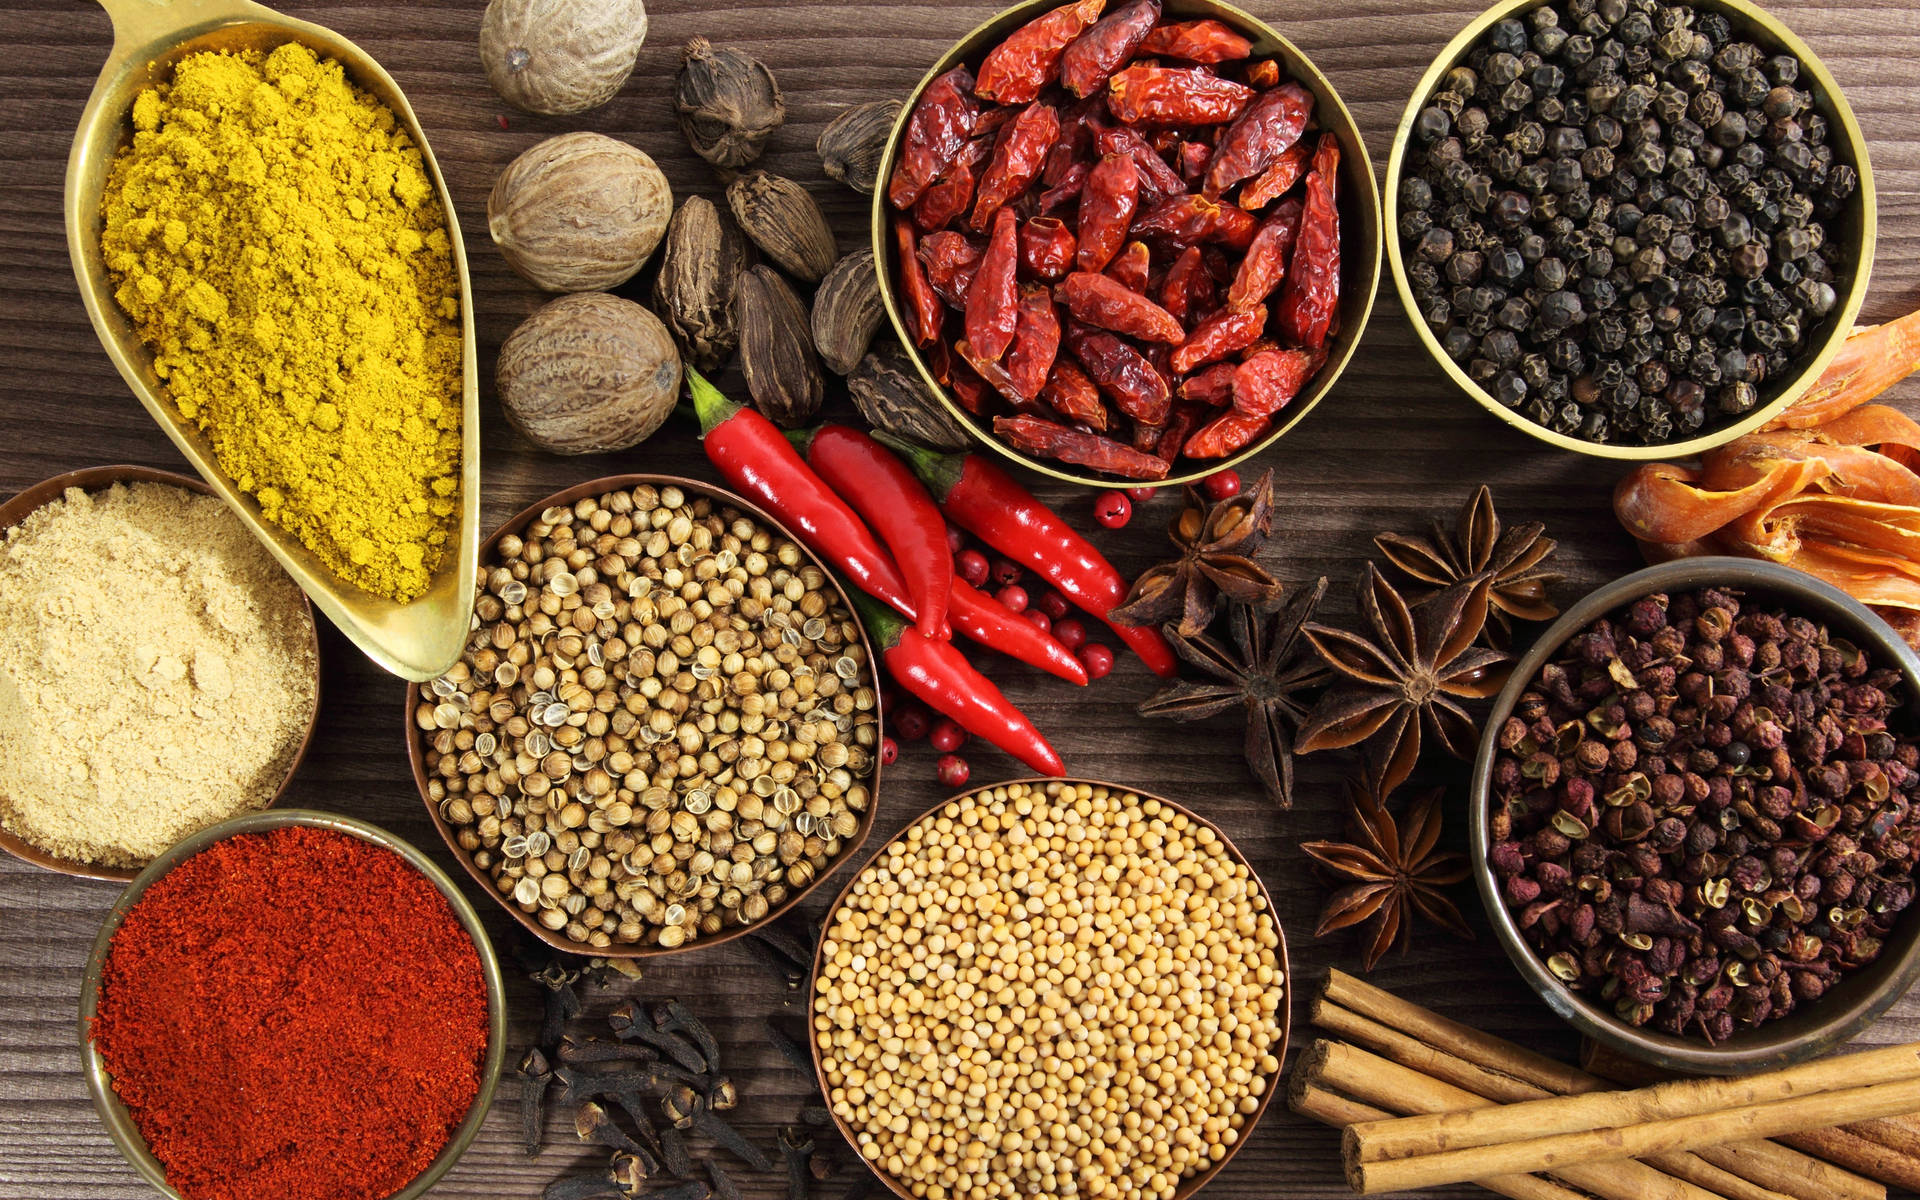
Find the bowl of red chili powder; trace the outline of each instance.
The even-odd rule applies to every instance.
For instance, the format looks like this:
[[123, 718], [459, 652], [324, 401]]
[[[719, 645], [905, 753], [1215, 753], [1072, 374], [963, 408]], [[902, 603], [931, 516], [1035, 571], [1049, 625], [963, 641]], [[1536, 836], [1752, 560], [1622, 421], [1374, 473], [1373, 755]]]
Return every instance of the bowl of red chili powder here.
[[481, 1127], [502, 1067], [506, 1011], [499, 965], [477, 916], [449, 878], [415, 848], [373, 825], [325, 812], [287, 810], [248, 814], [189, 836], [155, 859], [121, 894], [95, 940], [83, 986], [80, 1031], [90, 1094], [117, 1148], [151, 1184], [176, 1200], [256, 1200], [267, 1195], [319, 1200], [406, 1200], [424, 1193], [456, 1161]]

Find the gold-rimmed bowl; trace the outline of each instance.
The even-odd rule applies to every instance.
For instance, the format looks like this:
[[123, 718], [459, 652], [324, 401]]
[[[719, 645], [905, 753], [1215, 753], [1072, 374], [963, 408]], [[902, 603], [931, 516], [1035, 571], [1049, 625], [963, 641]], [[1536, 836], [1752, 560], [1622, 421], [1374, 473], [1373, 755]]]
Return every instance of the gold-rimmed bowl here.
[[[1023, 785], [1031, 789], [1081, 786], [1103, 788], [1116, 795], [1130, 795], [1143, 802], [1155, 802], [1189, 820], [1197, 828], [1210, 832], [1228, 857], [1246, 869], [1278, 937], [1274, 953], [1281, 976], [1282, 996], [1276, 1016], [1280, 1034], [1270, 1054], [1284, 1064], [1290, 1029], [1290, 1011], [1294, 988], [1284, 929], [1266, 885], [1249, 860], [1219, 827], [1183, 805], [1141, 789], [1094, 779], [1031, 777], [967, 788], [939, 801], [906, 825], [888, 843], [916, 827], [934, 820], [960, 799], [997, 789]], [[1276, 1094], [1284, 1090], [1278, 1072], [1266, 1084], [1223, 1157], [1179, 1181], [1169, 1200], [1189, 1200], [1223, 1171], [1244, 1148]], [[850, 875], [826, 911], [809, 978], [806, 1012], [811, 1014], [824, 963], [827, 934], [857, 882], [885, 853], [884, 846]], [[832, 1093], [820, 1045], [809, 1016], [807, 1024], [808, 1044], [818, 1087], [825, 1097]], [[867, 1167], [900, 1200], [923, 1200], [910, 1185], [885, 1171], [878, 1163], [868, 1162]], [[841, 1136], [856, 1150], [863, 1145], [860, 1130], [851, 1125], [829, 1103], [828, 1112]]]
[[[417, 118], [397, 84], [371, 57], [349, 40], [318, 25], [289, 18], [250, 0], [100, 0], [114, 22], [115, 42], [81, 117], [68, 162], [63, 196], [69, 253], [85, 309], [109, 357], [143, 406], [208, 484], [231, 507], [326, 616], [381, 667], [409, 679], [432, 678], [458, 658], [465, 638], [477, 556], [480, 476], [479, 414], [473, 307], [463, 240], [452, 199]], [[179, 412], [153, 368], [152, 356], [116, 300], [101, 250], [102, 198], [112, 158], [130, 136], [128, 113], [139, 90], [169, 78], [177, 61], [195, 52], [268, 49], [292, 41], [341, 63], [349, 79], [392, 111], [420, 150], [443, 212], [460, 286], [464, 350], [460, 402], [463, 415], [461, 477], [457, 533], [425, 594], [405, 604], [364, 592], [342, 580], [295, 537], [264, 517], [256, 500], [241, 490], [219, 465], [209, 437]]]
[[111, 1076], [91, 1037], [91, 1026], [97, 1012], [102, 978], [114, 935], [148, 889], [181, 862], [227, 838], [294, 826], [316, 827], [345, 834], [390, 851], [434, 885], [472, 941], [481, 966], [487, 1002], [488, 1045], [480, 1067], [479, 1089], [464, 1119], [426, 1169], [386, 1200], [414, 1200], [426, 1192], [454, 1165], [478, 1135], [493, 1100], [505, 1056], [507, 1010], [504, 983], [497, 957], [476, 913], [450, 877], [414, 846], [375, 825], [342, 815], [308, 810], [286, 809], [245, 815], [205, 829], [176, 843], [146, 867], [115, 901], [94, 940], [83, 977], [78, 1026], [81, 1056], [89, 1097], [116, 1148], [144, 1179], [169, 1200], [187, 1200], [167, 1183], [164, 1166], [155, 1158], [129, 1110], [114, 1089]]
[[[1252, 43], [1251, 57], [1270, 59], [1315, 97], [1314, 126], [1336, 135], [1341, 153], [1337, 198], [1341, 247], [1340, 297], [1325, 365], [1279, 415], [1270, 431], [1235, 454], [1221, 459], [1179, 460], [1168, 478], [1146, 482], [1155, 487], [1180, 485], [1235, 466], [1266, 451], [1300, 423], [1329, 394], [1354, 355], [1372, 308], [1381, 270], [1382, 240], [1379, 190], [1372, 163], [1356, 122], [1333, 86], [1305, 54], [1275, 28], [1223, 0], [1163, 0], [1163, 20], [1178, 21], [1210, 18], [1227, 24]], [[938, 380], [912, 337], [910, 317], [894, 286], [897, 257], [886, 192], [908, 121], [923, 92], [938, 77], [962, 62], [976, 69], [987, 51], [1013, 30], [1062, 4], [1064, 0], [1024, 0], [987, 21], [944, 53], [905, 98], [881, 158], [871, 209], [871, 240], [883, 304], [896, 335], [926, 385], [950, 415], [976, 441], [1010, 461], [1046, 476], [1087, 487], [1106, 488], [1142, 483], [1084, 471], [1018, 451], [995, 435], [990, 424], [968, 412]]]
[[[0, 539], [33, 512], [62, 497], [70, 487], [89, 492], [103, 491], [117, 484], [144, 482], [165, 484], [203, 495], [213, 495], [212, 489], [199, 480], [171, 472], [133, 465], [115, 465], [80, 469], [48, 478], [17, 494], [0, 507]], [[121, 868], [70, 860], [52, 854], [0, 827], [0, 850], [37, 867], [74, 877], [124, 883], [134, 880], [142, 868]], [[303, 760], [312, 739], [320, 708], [320, 686], [319, 641], [311, 605], [303, 594], [300, 609], [307, 626], [313, 671], [314, 703], [301, 738], [282, 777], [262, 808], [271, 808], [283, 796]]]
[[[842, 867], [853, 860], [871, 832], [879, 806], [882, 765], [876, 744], [868, 787], [869, 801], [854, 835], [846, 840], [839, 854], [804, 887], [796, 889], [758, 921], [728, 926], [716, 934], [704, 934], [679, 946], [616, 943], [600, 946], [576, 941], [550, 929], [500, 891], [492, 876], [459, 844], [461, 826], [449, 821], [431, 795], [424, 734], [413, 718], [424, 694], [420, 682], [408, 686], [403, 717], [411, 772], [420, 797], [448, 848], [477, 885], [532, 935], [557, 950], [572, 954], [612, 958], [646, 959], [683, 954], [729, 941], [782, 918]], [[806, 544], [760, 506], [716, 485], [689, 478], [651, 474], [629, 474], [603, 477], [580, 483], [536, 501], [502, 523], [483, 543], [482, 555], [490, 561], [503, 537], [522, 532], [547, 509], [645, 485], [661, 488], [674, 487], [739, 511], [776, 536], [795, 544], [807, 562], [821, 569], [840, 603], [850, 615], [856, 613], [841, 581]], [[870, 671], [878, 671], [878, 659], [866, 628], [861, 624], [860, 635]], [[876, 726], [883, 727], [884, 715], [877, 678], [874, 682]]]
[[1500, 403], [1447, 354], [1435, 332], [1423, 320], [1407, 274], [1407, 252], [1398, 233], [1401, 186], [1405, 178], [1415, 120], [1440, 88], [1446, 73], [1461, 62], [1495, 23], [1542, 7], [1547, 0], [1502, 0], [1465, 27], [1438, 55], [1414, 89], [1391, 144], [1384, 190], [1384, 229], [1391, 276], [1408, 319], [1425, 349], [1457, 387], [1498, 419], [1553, 447], [1592, 456], [1625, 461], [1693, 457], [1760, 428], [1799, 399], [1821, 376], [1852, 328], [1865, 299], [1877, 236], [1876, 192], [1865, 137], [1835, 78], [1812, 50], [1776, 17], [1748, 0], [1687, 0], [1693, 8], [1726, 16], [1736, 34], [1776, 53], [1793, 55], [1811, 84], [1814, 108], [1827, 119], [1837, 159], [1858, 171], [1859, 185], [1839, 220], [1828, 225], [1829, 235], [1846, 245], [1852, 274], [1839, 281], [1840, 302], [1811, 332], [1794, 375], [1767, 383], [1762, 403], [1740, 420], [1711, 428], [1699, 435], [1650, 446], [1594, 442], [1561, 434]]

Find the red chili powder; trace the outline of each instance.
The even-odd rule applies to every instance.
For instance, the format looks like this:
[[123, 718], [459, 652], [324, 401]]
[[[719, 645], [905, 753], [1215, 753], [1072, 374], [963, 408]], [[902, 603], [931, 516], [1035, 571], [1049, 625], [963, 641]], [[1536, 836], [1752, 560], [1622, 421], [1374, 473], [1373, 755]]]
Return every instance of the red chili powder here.
[[119, 1093], [173, 1187], [191, 1200], [375, 1200], [393, 1194], [423, 1170], [445, 1145], [474, 1102], [489, 1033], [482, 965], [471, 939], [438, 889], [397, 854], [334, 829], [293, 826], [226, 839], [184, 861], [146, 891], [112, 938], [91, 1035]]

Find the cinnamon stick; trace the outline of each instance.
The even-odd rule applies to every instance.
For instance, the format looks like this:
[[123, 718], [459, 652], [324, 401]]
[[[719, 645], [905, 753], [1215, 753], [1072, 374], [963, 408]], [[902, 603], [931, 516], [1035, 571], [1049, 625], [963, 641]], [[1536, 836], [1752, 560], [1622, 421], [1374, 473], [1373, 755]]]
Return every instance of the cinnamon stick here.
[[[1295, 1066], [1295, 1077], [1390, 1111], [1430, 1114], [1480, 1108], [1494, 1103], [1352, 1046], [1317, 1040], [1305, 1048]], [[1599, 1166], [1578, 1164], [1553, 1167], [1550, 1174], [1603, 1200], [1715, 1200], [1715, 1193], [1689, 1182], [1674, 1178], [1640, 1162], [1620, 1162]], [[1493, 1172], [1475, 1174], [1474, 1179], [1496, 1179], [1524, 1172]]]
[[1902, 1155], [1886, 1147], [1840, 1128], [1830, 1128], [1783, 1136], [1782, 1141], [1798, 1149], [1889, 1185], [1911, 1191], [1920, 1191], [1920, 1161]]
[[[1749, 1099], [1731, 1106], [1624, 1124], [1614, 1119], [1619, 1113], [1662, 1109], [1648, 1094], [1685, 1085], [1666, 1084], [1606, 1098], [1630, 1098], [1621, 1108], [1603, 1109], [1593, 1127], [1581, 1131], [1528, 1136], [1565, 1120], [1568, 1100], [1591, 1097], [1553, 1098], [1488, 1110], [1496, 1119], [1475, 1122], [1476, 1112], [1451, 1114], [1451, 1120], [1470, 1123], [1464, 1149], [1454, 1149], [1453, 1130], [1431, 1131], [1436, 1117], [1414, 1117], [1348, 1126], [1343, 1139], [1349, 1182], [1362, 1194], [1435, 1186], [1493, 1175], [1551, 1170], [1563, 1177], [1575, 1166], [1664, 1153], [1741, 1138], [1762, 1137], [1911, 1111], [1920, 1106], [1920, 1077], [1767, 1100]], [[1499, 1130], [1512, 1140], [1480, 1141], [1492, 1130]], [[1404, 1152], [1405, 1157], [1383, 1157], [1384, 1147]], [[1430, 1131], [1425, 1141], [1408, 1136], [1423, 1129]]]

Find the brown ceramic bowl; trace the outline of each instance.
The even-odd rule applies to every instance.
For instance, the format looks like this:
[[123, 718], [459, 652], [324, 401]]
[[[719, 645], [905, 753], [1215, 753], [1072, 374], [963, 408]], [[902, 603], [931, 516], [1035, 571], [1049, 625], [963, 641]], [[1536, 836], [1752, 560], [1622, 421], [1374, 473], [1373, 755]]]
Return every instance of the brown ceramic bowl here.
[[[409, 759], [415, 784], [430, 816], [448, 848], [479, 887], [532, 934], [558, 951], [607, 958], [650, 958], [680, 954], [725, 942], [780, 919], [857, 853], [869, 835], [878, 808], [881, 766], [876, 748], [869, 788], [870, 800], [859, 827], [835, 860], [806, 887], [797, 890], [755, 923], [728, 927], [718, 934], [704, 935], [671, 950], [657, 945], [613, 945], [598, 947], [572, 940], [545, 927], [500, 892], [488, 872], [476, 866], [457, 840], [458, 827], [447, 820], [430, 796], [423, 739], [412, 718], [421, 697], [421, 683], [408, 684], [404, 714]], [[666, 475], [630, 474], [603, 477], [578, 484], [533, 503], [507, 520], [480, 545], [479, 570], [483, 580], [501, 537], [524, 529], [547, 508], [643, 485], [673, 486], [743, 512], [779, 536], [793, 542], [809, 560], [824, 571], [842, 605], [851, 613], [855, 611], [837, 575], [826, 567], [800, 539], [760, 507], [725, 489], [697, 480]], [[871, 641], [863, 626], [860, 637], [870, 664], [878, 664]], [[883, 721], [876, 680], [876, 719]]]
[[1781, 1019], [1738, 1033], [1718, 1044], [1670, 1035], [1621, 1022], [1607, 1005], [1567, 989], [1525, 940], [1501, 897], [1487, 858], [1489, 843], [1490, 777], [1498, 749], [1494, 737], [1544, 663], [1586, 625], [1647, 595], [1713, 586], [1732, 587], [1824, 623], [1906, 677], [1909, 692], [1907, 732], [1920, 732], [1920, 658], [1885, 622], [1853, 598], [1801, 572], [1770, 562], [1740, 558], [1705, 557], [1672, 561], [1635, 572], [1590, 594], [1559, 618], [1520, 661], [1489, 713], [1474, 768], [1469, 813], [1472, 861], [1477, 887], [1500, 944], [1523, 977], [1557, 1015], [1602, 1046], [1666, 1070], [1704, 1074], [1732, 1074], [1777, 1068], [1821, 1055], [1863, 1031], [1906, 993], [1920, 976], [1920, 912], [1909, 911], [1893, 926], [1878, 960], [1844, 977], [1819, 1000]]
[[[0, 535], [12, 529], [38, 508], [63, 496], [68, 488], [77, 487], [89, 492], [105, 490], [116, 483], [151, 482], [167, 484], [203, 495], [213, 495], [212, 489], [201, 480], [166, 471], [134, 465], [115, 465], [81, 469], [54, 476], [21, 491], [0, 507]], [[131, 882], [140, 872], [141, 867], [121, 868], [71, 861], [51, 854], [0, 828], [0, 848], [14, 857], [44, 869], [76, 877], [123, 883]], [[270, 807], [278, 802], [297, 771], [310, 745], [320, 706], [319, 643], [311, 603], [302, 592], [301, 609], [308, 626], [314, 665], [315, 703], [303, 735], [276, 790], [263, 807]]]
[[[1091, 779], [1061, 779], [1032, 777], [969, 788], [938, 803], [902, 828], [901, 833], [933, 817], [956, 799], [994, 788], [1021, 785], [1042, 788], [1050, 784], [1089, 785], [1156, 801], [1215, 834], [1227, 855], [1247, 869], [1273, 923], [1278, 940], [1276, 954], [1282, 978], [1282, 999], [1278, 1016], [1280, 1029], [1278, 1041], [1270, 1053], [1284, 1064], [1289, 1034], [1292, 980], [1284, 930], [1266, 886], [1245, 856], [1219, 828], [1185, 806], [1137, 788]], [[1237, 1137], [1223, 1158], [1179, 1182], [1170, 1200], [1188, 1200], [1223, 1170], [1245, 1145], [1277, 1093], [1283, 1092], [1282, 1072], [1274, 1074], [1258, 1098], [1257, 1106], [1240, 1128]], [[878, 853], [850, 877], [826, 912], [808, 985], [808, 1009], [810, 1013], [813, 993], [820, 977], [821, 957], [835, 916], [862, 872], [878, 858]], [[830, 1091], [819, 1044], [808, 1024], [808, 1043], [817, 1081], [823, 1096]], [[908, 1185], [868, 1162], [876, 1177], [901, 1200], [921, 1200]], [[829, 1107], [834, 1124], [850, 1146], [859, 1147], [858, 1132]]]

